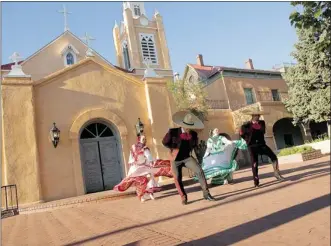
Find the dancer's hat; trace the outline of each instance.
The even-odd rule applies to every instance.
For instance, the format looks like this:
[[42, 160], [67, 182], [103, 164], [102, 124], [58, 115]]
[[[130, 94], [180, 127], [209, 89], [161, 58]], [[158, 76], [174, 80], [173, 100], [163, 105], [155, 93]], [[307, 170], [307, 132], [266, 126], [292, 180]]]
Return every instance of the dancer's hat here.
[[172, 117], [173, 122], [178, 125], [184, 128], [195, 129], [203, 129], [204, 127], [204, 125], [202, 121], [196, 116], [190, 112], [186, 111], [180, 111], [176, 113], [175, 113]]

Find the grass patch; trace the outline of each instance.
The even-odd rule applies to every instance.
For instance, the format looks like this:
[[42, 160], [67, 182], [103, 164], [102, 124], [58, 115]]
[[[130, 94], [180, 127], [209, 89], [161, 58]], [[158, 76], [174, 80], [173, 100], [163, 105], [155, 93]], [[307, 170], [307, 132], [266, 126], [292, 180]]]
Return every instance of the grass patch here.
[[281, 150], [278, 155], [279, 157], [284, 156], [292, 155], [293, 154], [306, 153], [314, 151], [314, 149], [310, 146], [299, 146], [301, 147], [296, 147], [286, 148]]

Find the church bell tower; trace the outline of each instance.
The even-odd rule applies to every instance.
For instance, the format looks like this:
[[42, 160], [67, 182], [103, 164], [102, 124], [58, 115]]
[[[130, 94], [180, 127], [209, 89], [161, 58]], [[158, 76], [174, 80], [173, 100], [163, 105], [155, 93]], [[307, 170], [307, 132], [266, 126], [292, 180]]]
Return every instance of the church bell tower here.
[[144, 70], [148, 67], [153, 68], [157, 75], [164, 76], [173, 76], [168, 47], [167, 45], [162, 17], [159, 12], [156, 11], [150, 21], [146, 14], [145, 7], [143, 2], [123, 2], [123, 20], [119, 24], [115, 23], [113, 30], [113, 36], [115, 45], [117, 61], [117, 65], [122, 68], [129, 70], [134, 69], [136, 75], [144, 75]]

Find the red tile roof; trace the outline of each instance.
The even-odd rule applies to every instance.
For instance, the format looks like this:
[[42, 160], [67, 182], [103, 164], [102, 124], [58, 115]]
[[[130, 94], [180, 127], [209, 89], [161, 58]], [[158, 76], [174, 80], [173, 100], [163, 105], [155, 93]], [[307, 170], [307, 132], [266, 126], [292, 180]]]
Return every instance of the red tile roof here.
[[206, 79], [211, 77], [220, 71], [239, 71], [251, 73], [262, 73], [267, 74], [265, 73], [272, 74], [280, 74], [280, 72], [276, 71], [260, 70], [254, 69], [254, 70], [238, 68], [229, 67], [219, 66], [207, 66], [209, 65], [202, 66], [195, 64], [188, 64], [196, 70], [201, 77], [206, 78]]
[[[15, 64], [14, 62], [12, 63], [10, 63], [1, 65], [1, 70], [11, 70], [11, 66]], [[24, 61], [19, 61], [18, 64], [20, 64]]]

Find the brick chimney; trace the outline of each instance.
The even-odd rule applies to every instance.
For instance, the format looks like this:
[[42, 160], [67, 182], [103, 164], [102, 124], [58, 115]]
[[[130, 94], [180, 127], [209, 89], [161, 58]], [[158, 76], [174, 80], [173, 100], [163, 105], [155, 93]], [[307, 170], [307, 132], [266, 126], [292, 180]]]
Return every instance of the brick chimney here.
[[254, 67], [252, 59], [249, 58], [245, 63], [246, 70], [247, 69], [254, 70]]
[[201, 54], [198, 54], [196, 60], [197, 58], [197, 64], [201, 66], [204, 66], [203, 57]]

